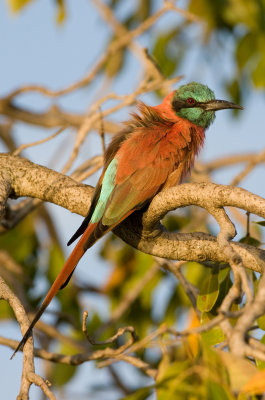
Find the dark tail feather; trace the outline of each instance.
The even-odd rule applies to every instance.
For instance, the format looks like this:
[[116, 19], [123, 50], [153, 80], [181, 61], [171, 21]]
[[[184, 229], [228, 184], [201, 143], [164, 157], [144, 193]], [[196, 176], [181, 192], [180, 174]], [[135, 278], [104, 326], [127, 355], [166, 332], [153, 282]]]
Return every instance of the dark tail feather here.
[[98, 224], [90, 224], [74, 249], [67, 260], [59, 274], [55, 280], [44, 300], [40, 308], [23, 337], [12, 356], [11, 359], [13, 358], [17, 351], [21, 349], [27, 341], [31, 334], [33, 328], [37, 322], [60, 288], [65, 286], [68, 282], [77, 264], [85, 252], [85, 244], [90, 236], [93, 232], [97, 225]]
[[71, 245], [74, 241], [84, 233], [87, 228], [89, 224], [89, 219], [86, 217], [83, 221], [79, 228], [77, 230], [67, 243], [67, 246]]
[[76, 267], [74, 269], [63, 284], [61, 285], [60, 290], [64, 289], [68, 284], [74, 272]]

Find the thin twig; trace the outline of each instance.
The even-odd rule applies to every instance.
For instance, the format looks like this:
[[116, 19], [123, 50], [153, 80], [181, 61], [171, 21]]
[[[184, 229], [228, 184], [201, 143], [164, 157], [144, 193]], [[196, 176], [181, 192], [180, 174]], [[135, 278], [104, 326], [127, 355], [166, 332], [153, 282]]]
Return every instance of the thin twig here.
[[83, 314], [82, 330], [86, 337], [88, 341], [91, 345], [102, 345], [113, 344], [120, 336], [124, 335], [124, 333], [128, 332], [130, 333], [133, 340], [133, 342], [138, 340], [138, 338], [135, 332], [135, 330], [132, 326], [128, 326], [124, 327], [118, 329], [117, 333], [108, 339], [104, 341], [95, 341], [87, 332], [86, 324], [88, 316], [88, 311], [84, 311]]
[[100, 129], [100, 134], [102, 150], [103, 157], [104, 157], [106, 150], [105, 140], [104, 121], [102, 113], [102, 111], [101, 107], [99, 107], [100, 119], [101, 124]]
[[249, 161], [245, 168], [231, 181], [230, 185], [235, 186], [236, 186], [256, 167], [259, 163], [264, 162], [265, 158], [265, 149], [263, 149], [260, 153], [256, 155], [253, 159]]
[[[34, 383], [40, 387], [50, 400], [55, 400], [55, 398], [48, 386], [41, 377], [35, 374], [34, 359], [34, 352], [33, 341], [31, 337], [25, 345], [23, 351], [23, 366], [21, 384], [20, 388], [20, 392], [17, 398], [19, 400], [23, 400], [28, 399], [28, 395], [31, 384]], [[19, 300], [9, 288], [0, 276], [0, 299], [6, 300], [9, 304], [13, 310], [18, 321], [21, 327], [22, 334], [24, 334], [28, 327], [30, 323], [25, 312], [24, 308]]]
[[186, 262], [185, 261], [173, 262], [168, 260], [162, 259], [157, 258], [159, 257], [154, 257], [156, 261], [160, 264], [162, 268], [164, 268], [168, 270], [173, 274], [174, 274], [181, 284], [192, 305], [195, 312], [198, 318], [200, 319], [201, 315], [201, 314], [197, 307], [197, 303], [198, 289], [196, 288], [187, 281], [183, 274], [182, 274], [180, 269], [182, 265], [186, 264]]
[[54, 133], [51, 135], [41, 140], [25, 144], [23, 144], [12, 153], [14, 156], [18, 156], [22, 151], [28, 148], [36, 146], [44, 143], [53, 139], [63, 132], [68, 126], [63, 126]]

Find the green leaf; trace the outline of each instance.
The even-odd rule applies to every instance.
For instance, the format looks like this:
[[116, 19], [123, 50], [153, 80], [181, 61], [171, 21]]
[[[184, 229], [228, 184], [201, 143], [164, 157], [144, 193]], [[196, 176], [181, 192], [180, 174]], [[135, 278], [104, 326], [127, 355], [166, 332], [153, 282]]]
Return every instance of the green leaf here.
[[151, 0], [145, 0], [143, 1], [138, 1], [138, 7], [134, 16], [134, 18], [141, 22], [148, 18], [151, 12]]
[[95, 313], [91, 314], [90, 312], [89, 316], [89, 320], [87, 324], [87, 329], [88, 335], [90, 335], [92, 336], [95, 331], [102, 325], [102, 319], [101, 319], [99, 314]]
[[51, 373], [52, 378], [50, 378], [53, 384], [53, 385], [61, 387], [63, 386], [71, 380], [75, 374], [77, 369], [77, 366], [62, 364], [57, 364], [53, 365], [52, 375]]
[[197, 306], [199, 310], [203, 312], [207, 312], [211, 310], [215, 304], [219, 294], [219, 293], [219, 292], [218, 270], [210, 270], [210, 274], [208, 279], [206, 279], [200, 291], [200, 293], [197, 298]]
[[148, 398], [152, 392], [153, 391], [153, 387], [144, 387], [139, 389], [133, 393], [119, 400], [144, 400]]
[[219, 295], [214, 307], [214, 308], [212, 311], [213, 314], [216, 314], [216, 311], [220, 305], [221, 305], [224, 298], [227, 294], [229, 290], [232, 285], [232, 282], [230, 276], [230, 268], [228, 268], [228, 272], [223, 280], [221, 281], [219, 289]]
[[47, 278], [49, 279], [50, 283], [53, 283], [56, 278], [61, 270], [62, 267], [65, 261], [65, 258], [63, 252], [61, 248], [58, 244], [54, 242], [50, 247], [49, 258], [49, 265], [47, 273]]
[[265, 53], [261, 54], [261, 55], [260, 59], [252, 73], [252, 79], [254, 84], [256, 88], [265, 88], [265, 73], [264, 75], [265, 67]]
[[253, 31], [257, 33], [261, 27], [261, 30], [265, 22], [262, 22], [262, 14], [264, 14], [264, 9], [261, 1], [245, 0], [238, 0], [234, 1], [231, 1], [228, 3], [221, 1], [224, 5], [224, 20], [232, 26], [241, 25], [247, 30]]
[[212, 380], [207, 379], [206, 381], [207, 399], [216, 400], [235, 400], [235, 397], [222, 385]]
[[[115, 53], [110, 55], [107, 59], [103, 67], [104, 70], [108, 78], [112, 78], [116, 76], [122, 69], [124, 65], [125, 57], [127, 51], [126, 47], [123, 47], [115, 52]], [[112, 46], [110, 45], [118, 39], [115, 35], [110, 38], [109, 42], [109, 46]]]
[[[0, 250], [2, 249], [10, 254], [11, 258], [20, 265], [22, 270], [26, 277], [25, 282], [30, 282], [35, 276], [38, 271], [38, 265], [41, 245], [39, 241], [35, 231], [34, 218], [32, 214], [27, 216], [24, 220], [19, 223], [16, 227], [0, 237]], [[23, 283], [23, 276], [22, 279], [18, 276]]]
[[[172, 75], [176, 69], [183, 53], [184, 43], [183, 41], [177, 41], [178, 36], [180, 32], [179, 28], [175, 28], [165, 33], [161, 33], [157, 38], [154, 44], [154, 48], [153, 49], [152, 54], [163, 74], [167, 77]], [[172, 49], [173, 45], [175, 48]]]
[[236, 51], [236, 58], [238, 66], [240, 70], [244, 68], [247, 63], [255, 54], [257, 50], [257, 37], [256, 33], [252, 32], [249, 32], [241, 38], [238, 43]]
[[221, 12], [220, 12], [222, 5], [223, 2], [218, 1], [218, 6], [216, 7], [213, 6], [213, 2], [202, 0], [190, 0], [188, 10], [192, 13], [199, 16], [203, 19], [204, 23], [204, 29], [205, 29], [204, 33], [205, 39], [208, 39], [213, 29], [217, 28], [217, 19], [216, 15], [215, 8], [218, 8], [218, 16], [220, 19]]
[[201, 347], [197, 357], [192, 359], [183, 359], [183, 355], [179, 361], [171, 361], [173, 354], [169, 357], [166, 353], [159, 364], [156, 386], [158, 400], [172, 399], [176, 400], [191, 399], [197, 400], [214, 399], [219, 400], [223, 399], [228, 400], [235, 400], [231, 390], [229, 377], [226, 366], [223, 362], [218, 352], [203, 344]]
[[186, 371], [193, 365], [189, 360], [181, 361], [177, 361], [170, 363], [167, 357], [164, 357], [160, 363], [157, 377], [156, 382], [157, 396], [157, 400], [172, 399], [180, 400], [184, 390], [186, 386], [185, 379], [188, 377], [184, 374], [181, 373]]
[[13, 229], [9, 231], [4, 235], [0, 237], [0, 249], [4, 249], [6, 251], [11, 254], [14, 260], [21, 264], [33, 261], [28, 258], [36, 254], [39, 244], [35, 230], [33, 215], [29, 215]]
[[188, 281], [193, 285], [197, 287], [201, 287], [202, 283], [209, 277], [209, 269], [207, 268], [203, 265], [199, 263], [195, 262], [188, 262], [182, 269], [185, 276]]
[[203, 362], [206, 368], [209, 370], [207, 378], [214, 381], [224, 385], [229, 385], [230, 381], [229, 382], [229, 377], [226, 366], [225, 366], [220, 355], [220, 352], [215, 350], [211, 348], [208, 344], [202, 343], [202, 354]]
[[249, 235], [248, 235], [244, 237], [239, 240], [240, 243], [242, 243], [250, 245], [255, 247], [259, 247], [262, 243], [258, 240], [253, 237], [252, 237]]
[[265, 73], [264, 75], [265, 67], [265, 55], [263, 54], [258, 63], [252, 74], [252, 78], [253, 82], [257, 89], [258, 88], [263, 89], [265, 86]]
[[[203, 342], [207, 344], [209, 346], [213, 346], [224, 341], [225, 340], [225, 336], [220, 326], [217, 325], [210, 329], [211, 330], [206, 331], [201, 334]], [[203, 325], [207, 323], [212, 320], [215, 316], [210, 313], [203, 312], [201, 316], [201, 325]]]
[[0, 308], [0, 319], [9, 319], [13, 317], [13, 312], [7, 301], [1, 299]]
[[228, 277], [229, 277], [230, 270], [229, 266], [228, 268], [224, 268], [220, 269], [219, 273], [218, 274], [218, 280], [219, 284], [222, 284], [227, 278]]
[[[237, 104], [241, 104], [242, 99], [242, 95], [241, 86], [238, 78], [236, 78], [226, 84], [226, 89], [227, 91], [230, 95], [233, 101]], [[235, 115], [239, 114], [239, 110], [234, 109], [233, 112]]]
[[161, 383], [169, 379], [173, 378], [181, 372], [190, 367], [191, 366], [191, 362], [190, 360], [186, 360], [181, 362], [177, 361], [171, 363], [166, 353], [161, 360], [161, 361], [158, 367], [158, 372], [157, 376], [156, 381], [157, 384]]
[[[258, 359], [256, 359], [256, 364], [259, 370], [261, 370], [265, 369], [265, 361], [262, 361]], [[264, 334], [260, 340], [260, 344], [261, 342], [264, 346], [265, 342], [265, 336]]]
[[263, 329], [261, 330], [265, 331], [265, 315], [260, 316], [257, 320], [257, 323], [260, 329]]
[[[50, 379], [53, 384], [60, 387], [64, 385], [72, 379], [72, 378], [75, 374], [77, 370], [77, 366], [76, 366], [57, 363], [56, 364], [52, 364], [51, 369], [51, 371], [49, 371]], [[63, 354], [72, 355], [76, 354], [77, 350], [76, 347], [64, 343], [63, 345], [59, 346], [58, 353]]]
[[170, 214], [163, 220], [163, 224], [167, 230], [171, 232], [176, 231], [178, 231], [188, 224], [190, 222], [190, 218], [183, 216], [178, 216]]

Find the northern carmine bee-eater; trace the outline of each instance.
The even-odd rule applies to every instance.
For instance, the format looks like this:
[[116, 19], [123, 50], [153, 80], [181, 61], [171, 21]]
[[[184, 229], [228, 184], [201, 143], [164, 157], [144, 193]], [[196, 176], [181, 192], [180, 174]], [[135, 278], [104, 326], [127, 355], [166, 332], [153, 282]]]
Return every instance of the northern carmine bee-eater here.
[[125, 123], [125, 128], [113, 138], [106, 152], [103, 171], [95, 189], [88, 215], [68, 243], [68, 245], [75, 241], [80, 235], [81, 237], [49, 291], [40, 308], [18, 346], [14, 354], [25, 344], [34, 326], [60, 288], [64, 287], [68, 282], [78, 262], [85, 252], [100, 238], [115, 227], [136, 210], [140, 209], [147, 204], [160, 191], [180, 183], [192, 166], [195, 158], [204, 143], [205, 131], [215, 119], [215, 111], [226, 109], [242, 109], [242, 107], [231, 102], [215, 99], [213, 91], [203, 84], [192, 82], [170, 93], [159, 106], [148, 106], [140, 102], [138, 106], [139, 114], [133, 114], [131, 119]]

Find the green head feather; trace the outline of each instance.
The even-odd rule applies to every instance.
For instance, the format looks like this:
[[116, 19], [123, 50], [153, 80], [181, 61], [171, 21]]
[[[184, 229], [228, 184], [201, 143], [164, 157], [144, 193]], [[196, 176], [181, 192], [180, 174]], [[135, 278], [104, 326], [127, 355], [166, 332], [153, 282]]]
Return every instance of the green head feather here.
[[[191, 122], [204, 128], [206, 128], [214, 121], [215, 117], [214, 111], [208, 111], [204, 109], [202, 105], [206, 103], [215, 99], [214, 92], [205, 85], [196, 82], [192, 82], [185, 85], [180, 86], [178, 90], [176, 90], [173, 98], [172, 105], [177, 115], [182, 118], [187, 119]], [[192, 103], [192, 98], [196, 104], [189, 104], [189, 100]]]

